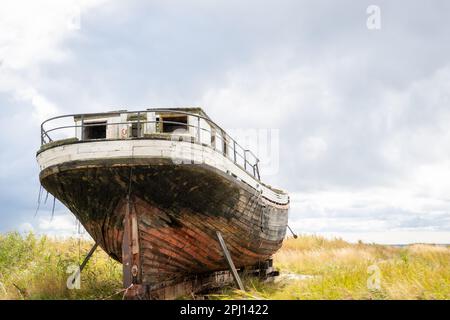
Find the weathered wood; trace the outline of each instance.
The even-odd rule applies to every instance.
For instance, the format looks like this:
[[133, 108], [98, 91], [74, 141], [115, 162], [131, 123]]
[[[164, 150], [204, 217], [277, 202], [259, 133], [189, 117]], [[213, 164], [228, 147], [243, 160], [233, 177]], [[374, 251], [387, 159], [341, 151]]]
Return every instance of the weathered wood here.
[[224, 254], [224, 256], [229, 266], [231, 272], [236, 283], [238, 287], [241, 291], [245, 291], [245, 289], [237, 271], [227, 247], [225, 242], [220, 232], [218, 230], [216, 233]]
[[[58, 166], [45, 169], [41, 174], [41, 183], [75, 214], [89, 233], [109, 255], [124, 264], [124, 288], [136, 284], [130, 292], [144, 292], [149, 288], [168, 281], [176, 283], [191, 275], [208, 273], [228, 269], [228, 264], [223, 258], [221, 245], [217, 240], [216, 230], [220, 231], [227, 242], [227, 246], [236, 268], [251, 266], [267, 260], [280, 248], [286, 232], [288, 206], [274, 203], [259, 195], [254, 188], [232, 176], [206, 165], [169, 164], [158, 158], [146, 159], [120, 159], [115, 160], [75, 162], [68, 162]], [[132, 182], [133, 188], [129, 201], [125, 198], [129, 191], [130, 167], [133, 168]], [[137, 265], [137, 276], [133, 277], [132, 266]]]
[[[171, 108], [72, 115], [52, 118], [41, 124], [41, 140], [43, 145], [37, 153], [41, 184], [72, 211], [95, 241], [113, 258], [123, 263], [123, 283], [126, 290], [124, 296], [128, 298], [168, 298], [198, 290], [220, 278], [234, 278], [240, 289], [244, 290], [238, 271], [246, 270], [270, 272], [266, 262], [280, 247], [286, 233], [289, 194], [260, 182], [258, 163], [259, 159], [250, 150], [246, 150], [230, 137], [199, 108]], [[52, 121], [73, 116], [76, 138], [45, 144], [52, 141], [48, 133], [64, 128], [47, 128]], [[180, 134], [175, 128], [184, 128]]]
[[124, 228], [122, 247], [123, 275], [123, 283], [125, 288], [128, 288], [126, 297], [131, 299], [138, 295], [140, 290], [139, 286], [141, 283], [141, 267], [138, 228], [137, 214], [132, 203], [130, 196], [127, 194], [125, 209], [125, 215], [123, 224]]
[[[208, 294], [221, 287], [232, 284], [234, 280], [232, 272], [228, 270], [197, 274], [190, 274], [180, 279], [163, 281], [158, 283], [138, 285], [131, 288], [127, 293], [127, 298], [152, 299], [175, 299], [183, 296], [194, 297], [200, 294], [201, 299], [201, 293]], [[239, 276], [244, 275], [249, 275], [256, 276], [265, 281], [273, 279], [273, 277], [278, 275], [277, 272], [273, 272], [271, 265], [271, 261], [265, 261], [264, 263], [248, 267], [243, 270], [238, 271]]]
[[[44, 178], [43, 174], [50, 174], [46, 169], [51, 167], [56, 168], [69, 163], [72, 169], [77, 162], [82, 168], [87, 161], [95, 160], [106, 163], [112, 162], [116, 165], [122, 164], [126, 166], [130, 164], [128, 161], [132, 158], [135, 165], [141, 164], [145, 165], [149, 159], [158, 160], [158, 164], [174, 164], [173, 159], [178, 163], [191, 164], [204, 164], [230, 175], [243, 182], [255, 190], [261, 190], [264, 196], [275, 203], [286, 205], [289, 203], [289, 196], [284, 192], [273, 188], [264, 184], [250, 175], [239, 165], [207, 145], [200, 145], [195, 143], [183, 142], [175, 142], [170, 139], [166, 141], [157, 137], [146, 139], [112, 140], [83, 142], [68, 144], [51, 148], [42, 152], [38, 152], [37, 158], [42, 171], [41, 178]], [[178, 155], [180, 149], [185, 150], [187, 147], [191, 152]], [[175, 156], [183, 157], [174, 159]], [[194, 158], [195, 162], [191, 162]]]
[[127, 196], [127, 201], [126, 210], [123, 223], [123, 228], [122, 253], [123, 275], [123, 284], [124, 288], [128, 288], [132, 285], [133, 281], [131, 269], [132, 269], [133, 262], [131, 250], [131, 228], [130, 223], [131, 225], [130, 218], [130, 200]]

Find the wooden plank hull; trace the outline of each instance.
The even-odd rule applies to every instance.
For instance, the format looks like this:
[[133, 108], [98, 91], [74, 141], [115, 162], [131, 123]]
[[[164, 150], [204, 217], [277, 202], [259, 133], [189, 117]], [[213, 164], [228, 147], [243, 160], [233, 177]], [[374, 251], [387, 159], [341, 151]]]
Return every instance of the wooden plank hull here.
[[[42, 171], [40, 177], [42, 185], [74, 213], [89, 233], [107, 253], [118, 261], [122, 261], [122, 244], [124, 229], [124, 219], [126, 211], [136, 215], [139, 244], [140, 278], [144, 284], [153, 285], [182, 278], [187, 275], [222, 270], [227, 268], [215, 231], [221, 231], [236, 266], [241, 267], [254, 265], [264, 261], [279, 249], [285, 236], [288, 214], [288, 205], [280, 205], [267, 200], [253, 188], [230, 175], [203, 164], [174, 164], [165, 158], [137, 159], [118, 158], [105, 160], [73, 161], [47, 168]], [[128, 194], [130, 201], [126, 200]]]

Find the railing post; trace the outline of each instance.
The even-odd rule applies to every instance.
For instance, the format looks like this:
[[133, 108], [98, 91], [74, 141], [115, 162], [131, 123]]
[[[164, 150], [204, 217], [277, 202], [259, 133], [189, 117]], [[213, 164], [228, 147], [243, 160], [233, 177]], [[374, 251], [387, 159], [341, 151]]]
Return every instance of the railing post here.
[[83, 142], [84, 138], [84, 115], [81, 115], [81, 139]]
[[256, 167], [256, 171], [258, 179], [259, 180], [260, 180], [259, 165], [259, 158], [255, 165]]
[[[179, 112], [188, 115], [193, 122], [187, 126], [195, 128], [194, 117], [197, 117], [197, 132], [196, 134], [198, 143], [201, 144], [201, 130], [208, 132], [206, 128], [201, 129], [201, 120], [204, 119], [211, 127], [210, 131], [211, 135], [211, 146], [214, 150], [218, 151], [216, 147], [218, 143], [222, 143], [222, 154], [231, 160], [231, 159], [242, 168], [241, 162], [237, 157], [245, 159], [243, 167], [245, 171], [256, 178], [260, 179], [259, 164], [259, 159], [250, 150], [246, 150], [227, 134], [226, 132], [213, 122], [208, 119], [193, 113]], [[85, 127], [95, 126], [95, 124], [86, 124], [85, 120], [87, 115], [82, 114], [69, 115], [71, 116], [77, 118], [81, 125], [75, 125], [75, 135], [83, 141], [86, 139], [87, 132], [85, 132]], [[140, 116], [148, 111], [133, 111], [126, 114], [132, 113], [137, 114], [138, 120], [132, 123], [137, 124], [136, 134], [139, 139], [145, 131], [141, 125], [151, 122], [144, 116], [143, 121], [140, 118]], [[41, 124], [41, 146], [53, 140], [49, 135], [44, 126], [48, 121], [69, 116], [67, 115], [49, 119]], [[162, 118], [159, 118], [158, 121], [154, 120], [155, 126], [160, 128], [163, 123]], [[69, 128], [67, 125], [66, 127], [56, 128], [49, 127], [50, 133], [55, 130]], [[122, 119], [121, 122], [116, 123], [106, 124], [107, 126], [112, 125], [120, 126], [122, 123]], [[233, 148], [233, 159], [229, 151], [231, 145]], [[247, 153], [251, 154], [252, 158], [250, 162]], [[82, 130], [79, 136], [78, 134], [78, 126]], [[195, 133], [192, 134], [195, 140]], [[237, 147], [242, 151], [238, 152]], [[159, 109], [151, 109], [155, 111]], [[243, 156], [241, 153], [243, 151]]]
[[247, 170], [247, 158], [246, 153], [247, 155], [247, 150], [244, 150], [244, 169]]
[[222, 143], [222, 153], [226, 158], [227, 154], [227, 148], [226, 133], [222, 130], [221, 129]]
[[200, 138], [200, 117], [197, 117], [197, 139], [199, 144], [201, 143]]
[[140, 112], [138, 112], [137, 115], [138, 119], [137, 126], [137, 137], [140, 138], [141, 129], [140, 126]]

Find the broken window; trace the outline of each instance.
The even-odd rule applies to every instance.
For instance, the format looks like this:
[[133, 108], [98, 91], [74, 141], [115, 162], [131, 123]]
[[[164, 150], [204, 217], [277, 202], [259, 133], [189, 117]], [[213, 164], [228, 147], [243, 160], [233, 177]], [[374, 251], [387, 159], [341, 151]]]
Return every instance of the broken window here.
[[83, 133], [84, 139], [88, 140], [97, 139], [106, 139], [106, 130], [107, 124], [106, 120], [101, 122], [89, 122], [84, 124]]
[[166, 133], [171, 133], [175, 131], [176, 130], [182, 129], [187, 131], [188, 129], [188, 120], [187, 116], [177, 116], [175, 117], [164, 117], [162, 118], [163, 132]]
[[143, 134], [144, 124], [147, 120], [147, 115], [139, 112], [135, 113], [132, 113], [127, 115], [127, 120], [128, 122], [132, 122], [131, 124], [131, 128], [130, 137], [137, 138], [142, 137]]

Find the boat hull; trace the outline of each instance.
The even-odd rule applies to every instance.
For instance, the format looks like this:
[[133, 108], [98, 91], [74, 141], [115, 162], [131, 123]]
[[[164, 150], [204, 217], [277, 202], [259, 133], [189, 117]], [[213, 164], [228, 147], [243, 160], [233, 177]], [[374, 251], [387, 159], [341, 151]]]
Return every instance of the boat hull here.
[[288, 205], [277, 204], [265, 198], [254, 188], [230, 175], [205, 164], [174, 164], [171, 160], [163, 158], [118, 158], [114, 159], [71, 161], [45, 168], [40, 175], [42, 185], [73, 212], [96, 242], [113, 258], [122, 262], [122, 243], [124, 236], [124, 219], [126, 214], [134, 214], [137, 218], [140, 268], [142, 283], [153, 284], [180, 279], [189, 274], [196, 274], [228, 269], [217, 236], [217, 230], [222, 234], [236, 267], [253, 266], [263, 262], [279, 249], [285, 236], [288, 216]]

